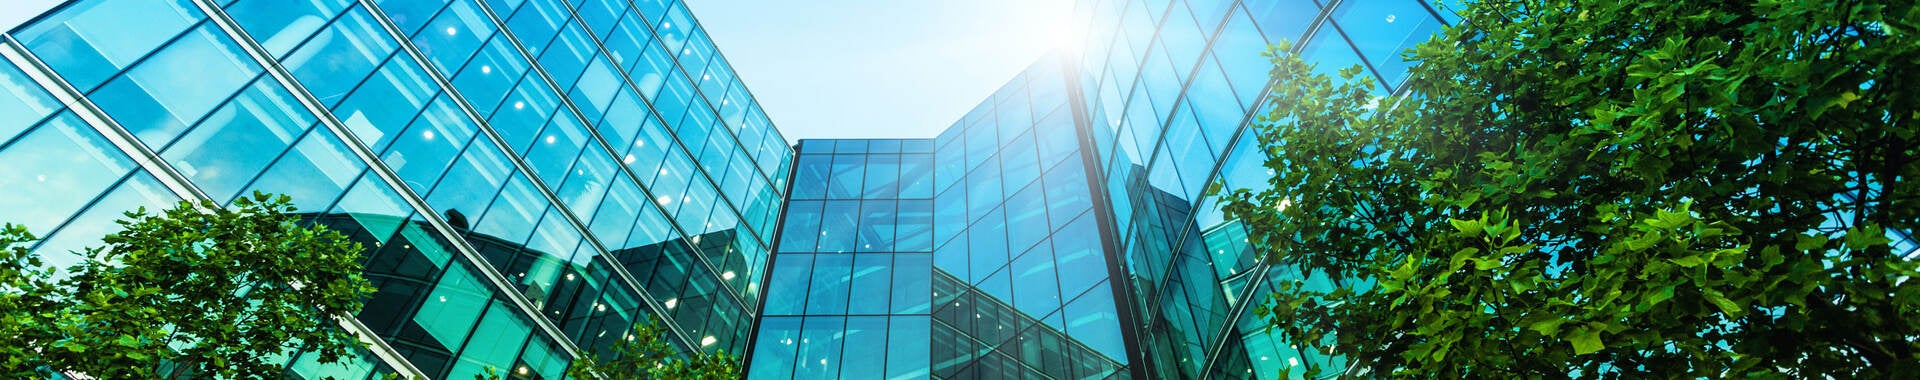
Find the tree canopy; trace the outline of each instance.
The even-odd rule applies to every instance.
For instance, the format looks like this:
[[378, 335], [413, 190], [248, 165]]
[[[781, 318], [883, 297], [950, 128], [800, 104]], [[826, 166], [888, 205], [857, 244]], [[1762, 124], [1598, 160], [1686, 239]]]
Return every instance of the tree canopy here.
[[1338, 283], [1333, 287], [1286, 279], [1257, 312], [1273, 322], [1274, 331], [1299, 347], [1343, 358], [1345, 369], [1310, 364], [1309, 376], [1336, 370], [1372, 376], [1460, 378], [1685, 377], [1896, 378], [1920, 369], [1920, 286], [1908, 283], [1916, 271], [1910, 234], [1920, 222], [1920, 38], [1920, 6], [1911, 1], [1760, 1], [1754, 2], [1557, 0], [1473, 3], [1461, 15], [1467, 20], [1407, 53], [1417, 63], [1403, 87], [1384, 99], [1358, 66], [1326, 76], [1282, 46], [1274, 50], [1274, 88], [1254, 129], [1273, 175], [1266, 187], [1222, 192], [1223, 209], [1249, 226], [1249, 242], [1273, 264]]
[[320, 363], [333, 363], [363, 346], [332, 317], [356, 314], [373, 288], [361, 275], [361, 245], [319, 225], [303, 226], [288, 197], [257, 193], [234, 201], [231, 207], [186, 202], [156, 215], [143, 209], [129, 212], [118, 222], [124, 230], [104, 237], [105, 247], [87, 249], [84, 262], [70, 269], [71, 276], [59, 278], [25, 247], [35, 238], [21, 227], [8, 225], [0, 235], [0, 374], [15, 378], [44, 378], [52, 372], [80, 373], [96, 378], [126, 379], [182, 376], [261, 379], [282, 377], [286, 356], [300, 351], [316, 354]]

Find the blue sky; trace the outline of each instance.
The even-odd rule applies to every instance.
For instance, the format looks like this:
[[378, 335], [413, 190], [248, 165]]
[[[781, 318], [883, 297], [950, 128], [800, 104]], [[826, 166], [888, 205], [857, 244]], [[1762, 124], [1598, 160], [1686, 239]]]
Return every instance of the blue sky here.
[[[806, 138], [932, 138], [1034, 60], [1068, 38], [1071, 0], [825, 0], [803, 1], [747, 0], [685, 0], [778, 128], [791, 140]], [[0, 0], [0, 29], [9, 29], [62, 2], [58, 0]]]
[[1072, 3], [1066, 0], [837, 0], [793, 1], [743, 0], [685, 0], [779, 129], [790, 139], [850, 137], [903, 138], [931, 138], [1043, 54], [1067, 38]]

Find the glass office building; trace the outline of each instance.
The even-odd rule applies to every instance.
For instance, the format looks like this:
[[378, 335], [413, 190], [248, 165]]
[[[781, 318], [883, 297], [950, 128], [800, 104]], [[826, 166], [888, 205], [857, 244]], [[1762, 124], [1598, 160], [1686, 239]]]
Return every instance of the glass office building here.
[[1454, 21], [1449, 3], [1414, 0], [1080, 0], [1076, 7], [1083, 40], [1032, 65], [937, 137], [905, 140], [807, 140], [789, 148], [683, 3], [669, 0], [85, 0], [71, 2], [6, 34], [0, 52], [0, 209], [0, 220], [24, 224], [44, 238], [33, 249], [58, 266], [111, 229], [120, 211], [190, 199], [224, 202], [255, 190], [292, 194], [311, 220], [346, 232], [367, 246], [367, 274], [380, 289], [351, 324], [371, 345], [348, 365], [318, 365], [309, 354], [286, 358], [293, 377], [365, 378], [388, 372], [444, 379], [502, 367], [513, 378], [558, 378], [570, 359], [605, 348], [646, 316], [660, 316], [681, 348], [747, 353], [750, 378], [790, 378], [1276, 378], [1280, 369], [1310, 361], [1339, 362], [1267, 335], [1248, 302], [1298, 273], [1261, 266], [1244, 241], [1245, 230], [1201, 194], [1208, 183], [1261, 187], [1265, 175], [1248, 129], [1268, 88], [1266, 45], [1286, 39], [1324, 71], [1359, 64], [1393, 95], [1408, 69], [1397, 54]]
[[32, 248], [57, 267], [76, 261], [72, 250], [97, 243], [121, 212], [139, 207], [163, 208], [183, 199], [225, 202], [254, 190], [290, 194], [310, 220], [346, 232], [366, 246], [367, 275], [379, 289], [351, 325], [371, 346], [345, 365], [318, 365], [312, 355], [294, 353], [286, 359], [293, 378], [367, 378], [385, 373], [456, 379], [496, 367], [512, 378], [560, 378], [570, 359], [601, 351], [646, 316], [659, 316], [683, 348], [747, 350], [793, 154], [684, 5], [671, 0], [73, 0], [7, 33], [0, 56], [0, 220], [19, 223], [45, 238]]
[[[1297, 349], [1267, 333], [1247, 302], [1273, 290], [1270, 284], [1301, 278], [1285, 268], [1263, 267], [1246, 242], [1244, 227], [1223, 217], [1213, 199], [1200, 197], [1207, 184], [1219, 181], [1230, 187], [1262, 187], [1266, 177], [1249, 129], [1269, 84], [1266, 46], [1287, 39], [1326, 72], [1360, 64], [1392, 95], [1408, 69], [1397, 55], [1454, 20], [1447, 5], [1411, 0], [1375, 2], [1310, 1], [1110, 1], [1077, 2], [1085, 37], [1080, 46], [1041, 60], [935, 138], [931, 329], [917, 316], [927, 290], [862, 277], [882, 270], [860, 258], [821, 260], [834, 252], [860, 252], [866, 218], [877, 216], [850, 199], [873, 195], [845, 183], [906, 182], [925, 174], [882, 166], [876, 178], [871, 144], [884, 144], [889, 154], [898, 143], [878, 140], [809, 140], [801, 142], [793, 193], [769, 288], [770, 300], [751, 360], [752, 378], [1277, 378], [1281, 369], [1312, 361], [1336, 364], [1339, 359]], [[810, 308], [782, 317], [773, 305], [789, 293]], [[927, 273], [917, 257], [906, 267], [895, 255], [893, 279], [905, 271]], [[825, 202], [803, 201], [803, 194], [821, 194], [809, 186], [826, 186]], [[826, 243], [845, 231], [856, 231], [849, 242]], [[887, 341], [885, 356], [866, 350]], [[912, 300], [912, 313], [896, 308], [903, 299]], [[891, 300], [895, 309], [861, 303]], [[834, 311], [816, 314], [812, 306], [824, 304]]]

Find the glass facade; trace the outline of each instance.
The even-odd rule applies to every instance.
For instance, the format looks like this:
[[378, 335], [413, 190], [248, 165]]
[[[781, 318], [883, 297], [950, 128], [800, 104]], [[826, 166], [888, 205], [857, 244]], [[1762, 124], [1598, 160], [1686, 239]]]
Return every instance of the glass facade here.
[[[921, 330], [922, 319], [884, 313], [890, 327], [905, 323], [913, 330], [880, 330], [839, 309], [884, 310], [872, 300], [897, 300], [904, 289], [920, 297], [919, 289], [890, 288], [895, 297], [863, 296], [859, 252], [851, 260], [826, 255], [866, 248], [859, 236], [834, 238], [872, 213], [847, 199], [874, 196], [850, 181], [874, 182], [874, 168], [891, 174], [893, 161], [865, 151], [884, 140], [805, 140], [799, 145], [792, 199], [773, 272], [768, 311], [760, 329], [751, 366], [754, 378], [881, 378], [881, 372], [846, 372], [875, 366], [851, 337], [885, 332], [887, 376], [922, 374], [933, 378], [1276, 378], [1281, 369], [1315, 361], [1337, 363], [1337, 359], [1293, 348], [1266, 331], [1247, 301], [1273, 290], [1272, 284], [1301, 277], [1285, 268], [1262, 267], [1245, 240], [1245, 227], [1223, 218], [1213, 199], [1201, 199], [1207, 183], [1224, 182], [1227, 187], [1263, 187], [1265, 175], [1253, 135], [1245, 131], [1261, 107], [1271, 63], [1261, 55], [1272, 42], [1295, 41], [1296, 51], [1319, 63], [1322, 71], [1361, 64], [1383, 86], [1378, 95], [1391, 95], [1403, 79], [1408, 65], [1397, 56], [1452, 21], [1450, 3], [1299, 1], [1079, 1], [1077, 11], [1086, 38], [1079, 47], [1042, 59], [933, 140], [932, 331]], [[925, 372], [896, 372], [895, 359], [907, 353]], [[808, 310], [791, 309], [797, 316], [778, 317], [776, 302]], [[927, 271], [923, 267], [892, 266], [896, 280], [902, 270]], [[1325, 278], [1305, 279], [1320, 286], [1335, 286]], [[932, 345], [920, 365], [920, 346]]]
[[1196, 1], [1082, 0], [1077, 4], [1087, 39], [1077, 53], [1076, 101], [1086, 112], [1088, 137], [1098, 158], [1101, 188], [1116, 231], [1114, 252], [1124, 264], [1139, 337], [1136, 345], [1148, 361], [1141, 371], [1152, 378], [1277, 378], [1281, 370], [1307, 362], [1338, 363], [1338, 359], [1300, 349], [1268, 332], [1251, 307], [1279, 281], [1305, 280], [1312, 286], [1334, 286], [1326, 278], [1304, 278], [1287, 268], [1263, 266], [1250, 249], [1241, 223], [1223, 218], [1214, 199], [1201, 197], [1207, 185], [1218, 182], [1231, 189], [1265, 187], [1264, 159], [1249, 128], [1269, 87], [1267, 46], [1284, 40], [1293, 42], [1294, 50], [1326, 73], [1359, 64], [1382, 86], [1377, 94], [1386, 97], [1398, 90], [1409, 66], [1398, 55], [1457, 19], [1451, 12], [1458, 2], [1405, 0], [1359, 2], [1334, 0]]
[[303, 352], [287, 358], [290, 377], [372, 378], [386, 373], [455, 379], [496, 367], [512, 378], [559, 378], [569, 362], [585, 353], [601, 353], [647, 315], [660, 316], [682, 350], [747, 350], [794, 154], [683, 4], [669, 0], [74, 0], [6, 34], [0, 53], [0, 163], [0, 220], [23, 224], [42, 238], [33, 249], [54, 266], [70, 265], [78, 248], [97, 244], [123, 210], [167, 207], [182, 198], [226, 202], [255, 190], [290, 194], [309, 221], [346, 232], [365, 246], [367, 275], [378, 288], [363, 312], [346, 320], [372, 344], [346, 365], [320, 365]]

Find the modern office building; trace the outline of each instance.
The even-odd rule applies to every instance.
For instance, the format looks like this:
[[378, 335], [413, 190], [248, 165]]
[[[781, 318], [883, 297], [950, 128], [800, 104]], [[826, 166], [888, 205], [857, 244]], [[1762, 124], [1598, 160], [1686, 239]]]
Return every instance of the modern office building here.
[[647, 315], [660, 316], [683, 347], [743, 352], [756, 317], [792, 152], [683, 4], [667, 0], [301, 0], [78, 0], [7, 32], [0, 56], [0, 220], [23, 224], [43, 239], [33, 249], [57, 267], [74, 262], [73, 249], [96, 243], [120, 213], [137, 207], [164, 208], [181, 199], [226, 201], [255, 190], [289, 194], [314, 220], [349, 233], [367, 247], [368, 276], [379, 289], [354, 325], [372, 347], [347, 365], [316, 365], [311, 354], [288, 357], [292, 377], [357, 379], [385, 373], [459, 379], [493, 366], [513, 378], [559, 378], [570, 359], [605, 348]]
[[110, 229], [121, 211], [190, 199], [223, 202], [256, 190], [291, 194], [314, 221], [347, 232], [367, 246], [367, 274], [380, 289], [353, 323], [371, 347], [346, 365], [320, 365], [303, 353], [288, 357], [290, 377], [364, 378], [389, 373], [448, 379], [501, 367], [509, 377], [558, 379], [570, 359], [604, 349], [645, 316], [660, 316], [682, 348], [747, 353], [751, 378], [1053, 378], [1275, 378], [1283, 367], [1339, 360], [1296, 349], [1266, 333], [1247, 302], [1294, 273], [1261, 266], [1244, 243], [1244, 230], [1200, 193], [1211, 182], [1250, 188], [1264, 183], [1249, 127], [1268, 87], [1266, 45], [1287, 39], [1325, 71], [1360, 64], [1392, 94], [1406, 74], [1398, 53], [1455, 20], [1445, 4], [1416, 0], [1081, 0], [1077, 5], [1083, 43], [1041, 59], [937, 137], [905, 140], [805, 140], [790, 148], [684, 5], [675, 0], [75, 0], [5, 34], [0, 54], [0, 220], [23, 224], [44, 238], [33, 250], [60, 267]]
[[[1085, 38], [1081, 47], [1042, 59], [933, 140], [933, 265], [898, 252], [889, 268], [855, 242], [885, 230], [866, 230], [873, 214], [859, 185], [922, 181], [923, 171], [896, 170], [891, 159], [875, 161], [874, 145], [891, 154], [898, 141], [808, 140], [801, 142], [792, 194], [768, 289], [770, 297], [751, 360], [752, 378], [1269, 378], [1309, 361], [1338, 365], [1338, 359], [1302, 350], [1267, 333], [1249, 306], [1277, 282], [1302, 279], [1284, 268], [1263, 267], [1250, 251], [1242, 225], [1223, 218], [1214, 199], [1201, 197], [1205, 186], [1218, 180], [1230, 187], [1263, 187], [1266, 177], [1249, 129], [1269, 83], [1266, 47], [1285, 39], [1327, 72], [1359, 64], [1383, 86], [1378, 95], [1389, 96], [1399, 87], [1407, 68], [1398, 55], [1455, 20], [1446, 5], [1414, 1], [1113, 1], [1078, 1]], [[932, 310], [923, 310], [924, 291], [897, 283], [902, 273], [924, 274], [933, 271]], [[775, 302], [806, 304], [783, 315]], [[878, 278], [862, 280], [892, 270], [893, 286]], [[863, 305], [890, 299], [894, 306]]]

